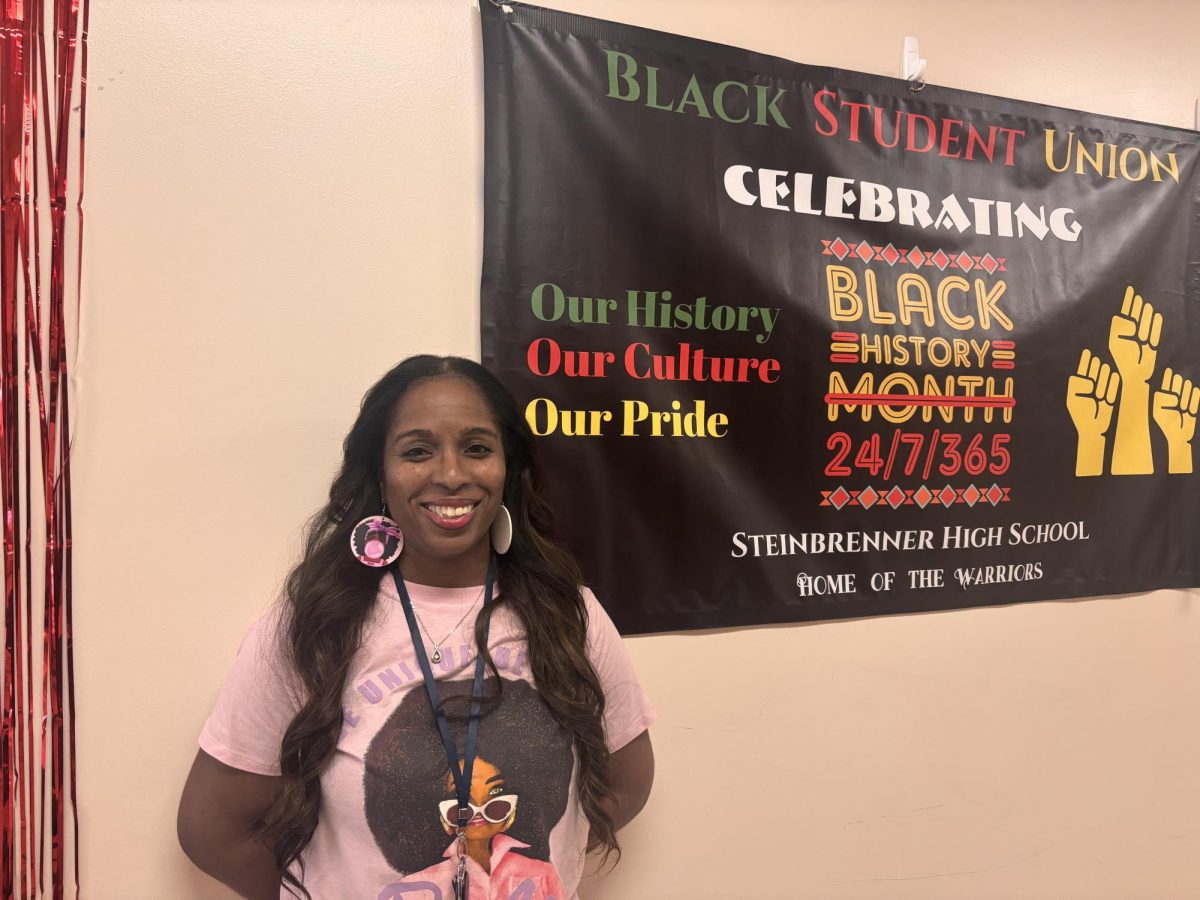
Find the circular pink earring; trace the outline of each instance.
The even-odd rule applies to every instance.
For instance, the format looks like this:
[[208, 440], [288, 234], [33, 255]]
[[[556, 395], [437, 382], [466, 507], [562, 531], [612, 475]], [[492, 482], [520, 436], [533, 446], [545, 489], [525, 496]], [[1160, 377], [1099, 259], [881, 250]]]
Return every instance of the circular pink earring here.
[[401, 554], [404, 543], [403, 535], [396, 522], [383, 514], [363, 518], [357, 523], [350, 537], [351, 549], [356, 559], [363, 564], [372, 567], [385, 567], [393, 563]]

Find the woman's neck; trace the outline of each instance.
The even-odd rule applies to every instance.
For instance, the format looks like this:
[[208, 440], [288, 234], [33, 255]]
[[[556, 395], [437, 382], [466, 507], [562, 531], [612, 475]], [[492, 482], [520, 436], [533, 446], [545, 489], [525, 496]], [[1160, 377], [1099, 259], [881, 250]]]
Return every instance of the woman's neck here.
[[475, 840], [467, 839], [468, 854], [473, 860], [477, 862], [484, 871], [490, 874], [490, 839]]
[[485, 582], [491, 549], [484, 545], [482, 552], [474, 551], [462, 556], [449, 558], [439, 557], [434, 558], [405, 553], [401, 555], [399, 563], [400, 574], [408, 582], [442, 588], [457, 588], [477, 586]]

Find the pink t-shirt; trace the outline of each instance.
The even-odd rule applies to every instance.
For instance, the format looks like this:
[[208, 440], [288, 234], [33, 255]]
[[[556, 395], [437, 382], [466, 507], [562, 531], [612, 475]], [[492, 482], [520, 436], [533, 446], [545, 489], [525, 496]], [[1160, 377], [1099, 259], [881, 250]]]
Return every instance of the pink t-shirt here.
[[[320, 822], [303, 856], [306, 886], [315, 900], [451, 900], [456, 857], [440, 808], [454, 796], [448, 766], [399, 599], [389, 576], [382, 579], [375, 609], [354, 662], [344, 696], [344, 725], [335, 754], [323, 774]], [[500, 701], [485, 712], [480, 725], [471, 797], [484, 801], [468, 834], [477, 855], [488, 860], [490, 872], [468, 857], [470, 900], [573, 900], [584, 864], [588, 825], [577, 800], [574, 753], [569, 734], [560, 727], [534, 687], [523, 629], [514, 615], [502, 608], [493, 618], [488, 642], [502, 682]], [[302, 688], [278, 648], [278, 611], [271, 611], [252, 626], [242, 644], [228, 680], [199, 738], [202, 750], [230, 766], [257, 774], [278, 775], [280, 738], [301, 704]], [[589, 618], [588, 652], [606, 694], [605, 732], [610, 751], [618, 750], [649, 727], [657, 715], [639, 683], [619, 634], [591, 591], [582, 590]], [[443, 698], [468, 695], [474, 670], [473, 613], [467, 614], [483, 588], [448, 589], [408, 584], [411, 598], [428, 635], [425, 651], [432, 656], [434, 641], [441, 639], [441, 661], [432, 665]], [[466, 703], [451, 706], [451, 729], [461, 754], [465, 743], [465, 717], [453, 715]], [[495, 678], [486, 679], [484, 697], [496, 693]]]

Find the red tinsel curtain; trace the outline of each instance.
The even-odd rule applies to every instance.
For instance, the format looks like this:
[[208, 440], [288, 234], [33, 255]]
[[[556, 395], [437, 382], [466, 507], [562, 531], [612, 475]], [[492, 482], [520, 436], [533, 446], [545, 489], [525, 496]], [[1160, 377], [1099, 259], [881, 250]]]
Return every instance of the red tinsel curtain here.
[[76, 897], [79, 893], [71, 570], [70, 389], [79, 322], [88, 0], [0, 0], [0, 248], [0, 501], [3, 507], [4, 587], [4, 658], [0, 684], [4, 712], [0, 727], [0, 896], [6, 898], [63, 897], [70, 883]]

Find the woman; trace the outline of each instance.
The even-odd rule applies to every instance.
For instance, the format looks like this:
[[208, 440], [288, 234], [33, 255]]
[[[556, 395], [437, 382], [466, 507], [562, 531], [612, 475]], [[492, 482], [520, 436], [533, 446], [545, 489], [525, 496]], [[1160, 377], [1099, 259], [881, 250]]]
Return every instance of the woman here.
[[[491, 894], [498, 897], [563, 897], [565, 890], [553, 865], [528, 852], [532, 846], [509, 834], [516, 821], [519, 795], [510, 784], [504, 772], [489, 761], [481, 758], [477, 761], [471, 783], [470, 800], [472, 817], [464, 831], [468, 854], [488, 873]], [[425, 878], [436, 881], [454, 873], [457, 848], [455, 834], [455, 784], [448, 771], [445, 778], [446, 798], [439, 805], [439, 817], [446, 834], [453, 836], [450, 845], [444, 852], [444, 861], [414, 877], [410, 882]]]
[[[587, 589], [572, 558], [550, 540], [551, 516], [543, 495], [530, 431], [509, 393], [482, 367], [464, 359], [420, 356], [397, 365], [368, 392], [344, 447], [344, 460], [325, 507], [310, 525], [303, 557], [286, 582], [284, 603], [251, 628], [202, 737], [178, 814], [180, 842], [195, 864], [247, 897], [378, 898], [574, 897], [586, 847], [617, 850], [616, 832], [645, 805], [654, 771], [647, 728], [655, 717], [612, 623]], [[493, 840], [481, 853], [472, 790], [480, 772], [490, 775], [521, 765], [532, 775], [521, 780], [521, 842]], [[505, 853], [524, 855], [530, 868], [552, 867], [556, 877], [516, 883], [492, 877]], [[429, 815], [429, 794], [444, 802], [447, 776], [456, 784], [451, 820]], [[447, 851], [445, 823], [455, 841]]]

